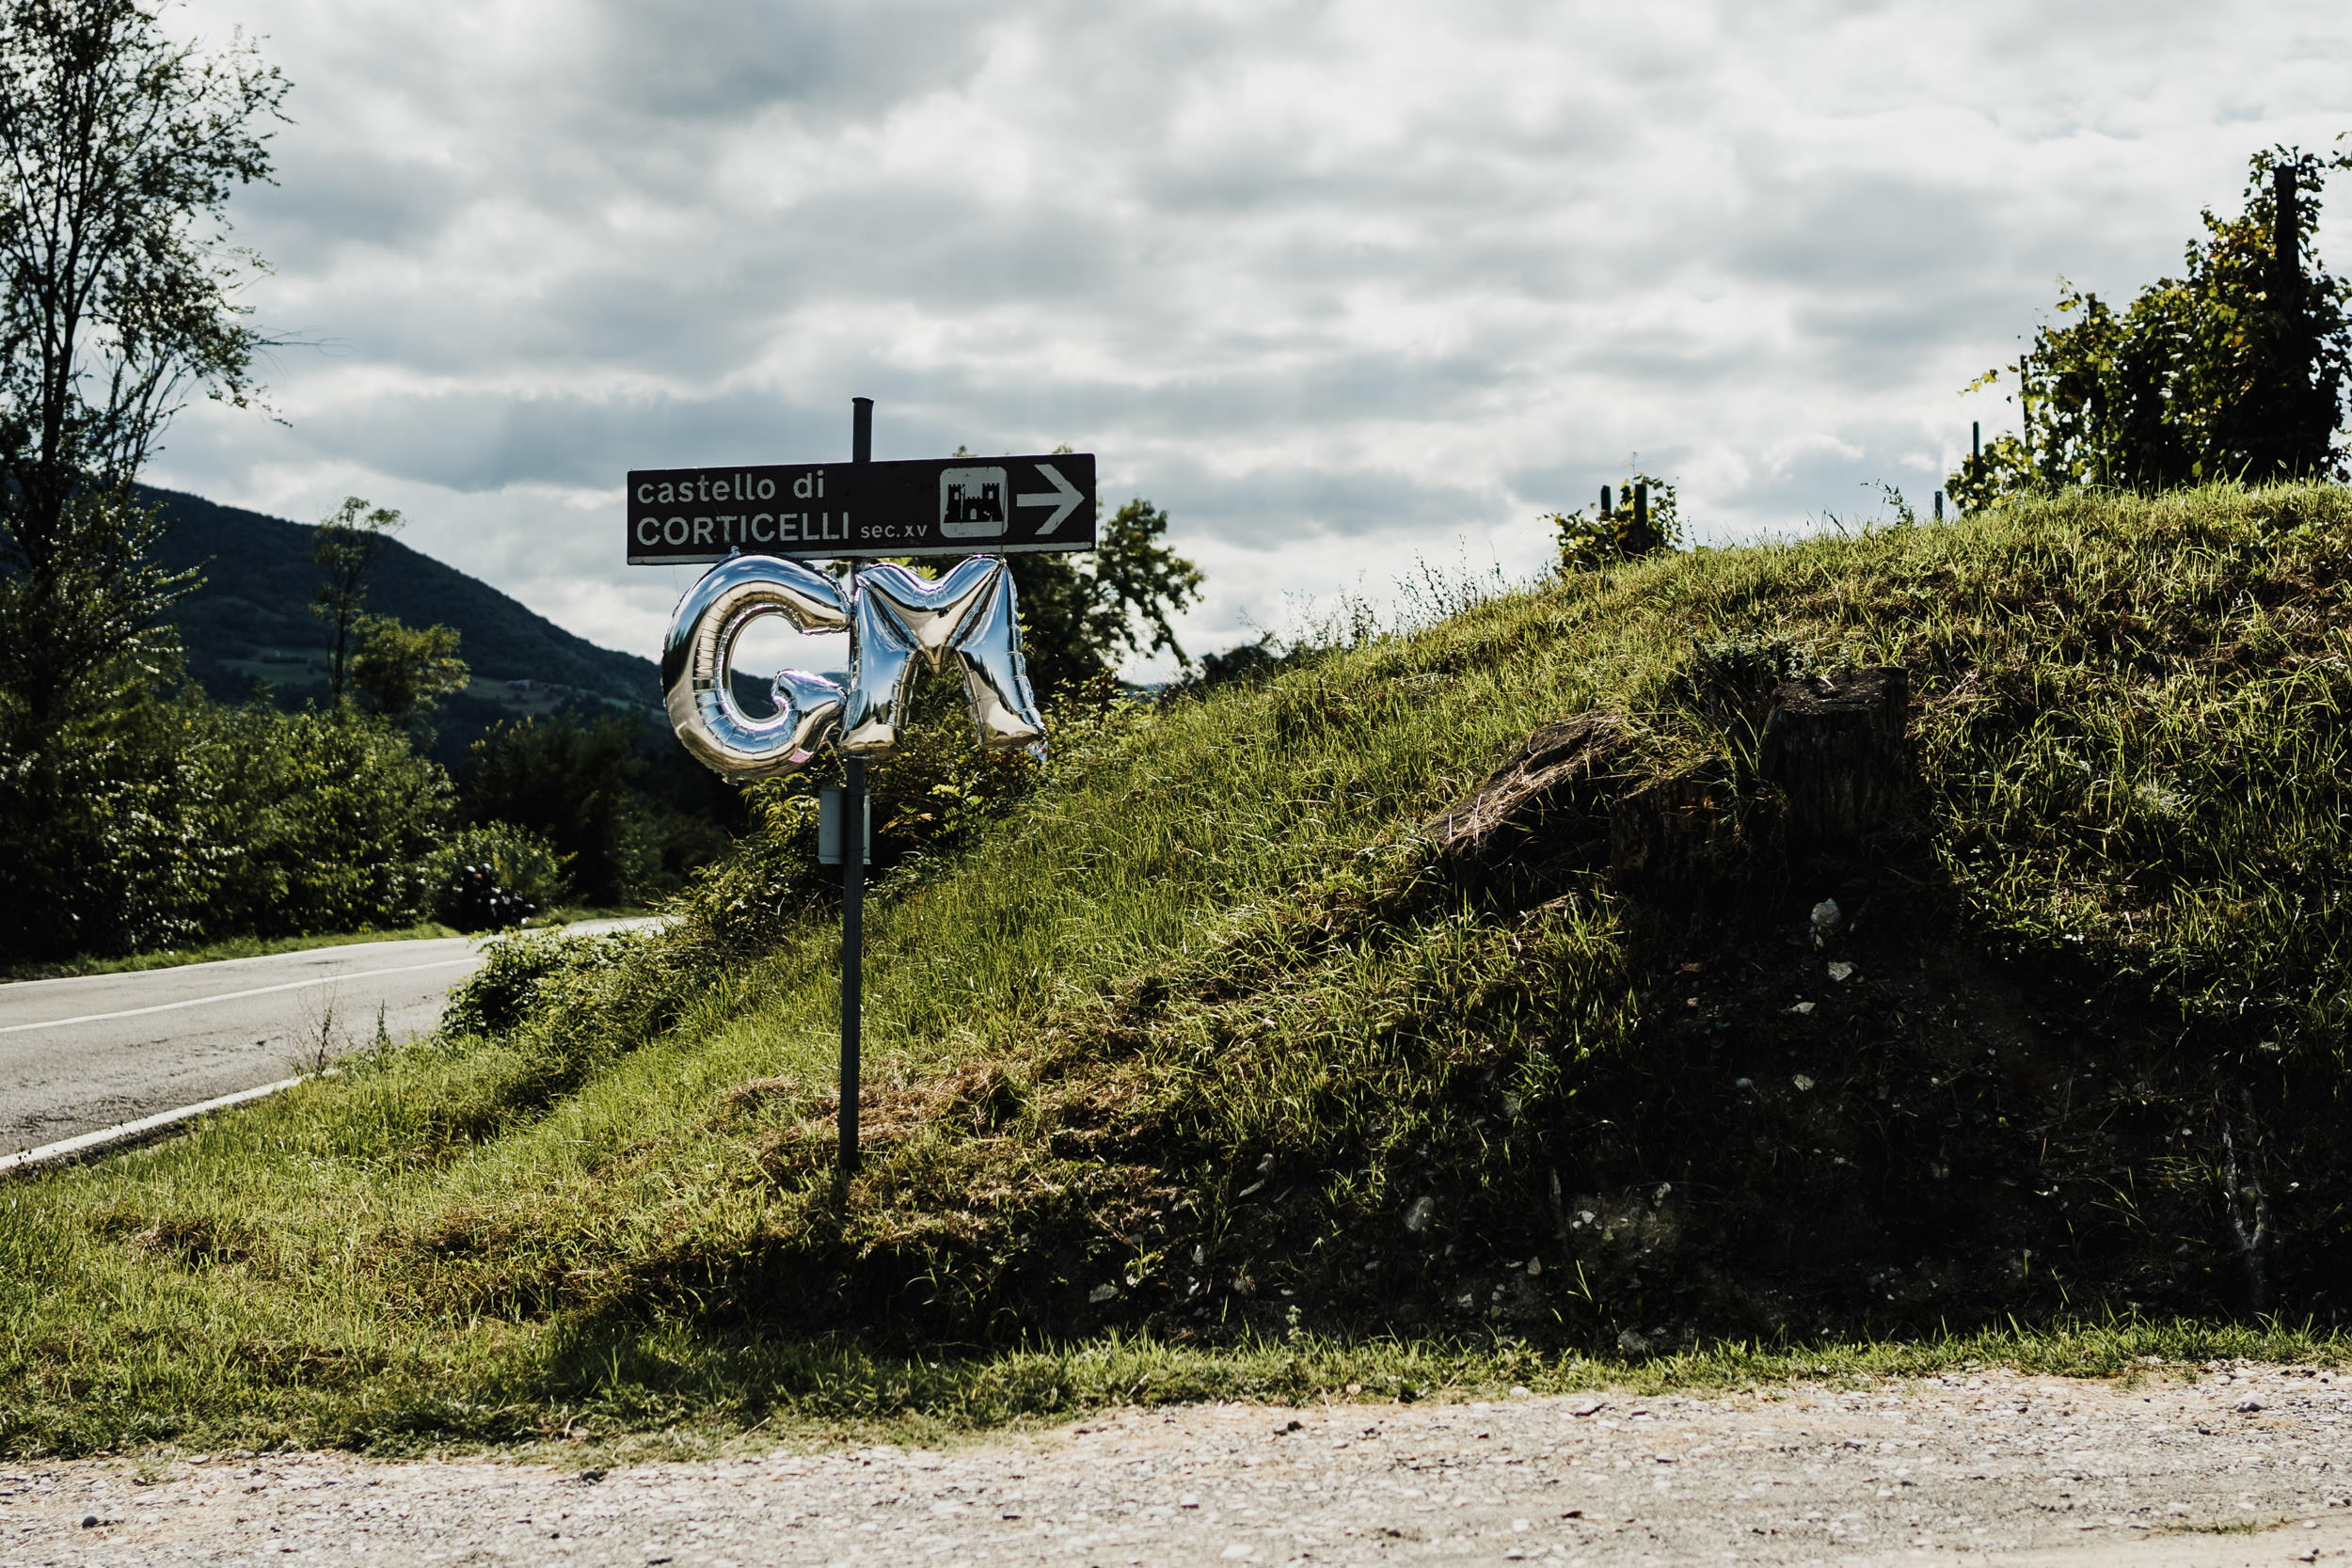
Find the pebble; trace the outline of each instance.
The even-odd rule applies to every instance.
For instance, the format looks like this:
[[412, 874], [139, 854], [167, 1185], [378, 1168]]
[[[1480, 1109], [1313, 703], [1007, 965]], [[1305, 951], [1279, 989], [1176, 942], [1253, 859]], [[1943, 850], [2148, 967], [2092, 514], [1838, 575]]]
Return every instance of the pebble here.
[[0, 1560], [14, 1568], [350, 1563], [412, 1568], [564, 1563], [597, 1568], [749, 1568], [753, 1563], [1122, 1564], [1549, 1561], [1563, 1564], [1990, 1561], [2202, 1565], [2333, 1560], [2352, 1547], [2352, 1477], [2344, 1461], [2352, 1380], [2330, 1370], [2230, 1365], [2231, 1386], [2138, 1368], [2133, 1383], [1979, 1371], [1843, 1388], [1806, 1384], [1713, 1396], [1597, 1393], [1403, 1405], [1345, 1399], [1296, 1410], [1226, 1403], [1101, 1413], [1048, 1432], [994, 1434], [934, 1449], [880, 1444], [780, 1449], [691, 1463], [560, 1465], [490, 1458], [392, 1462], [334, 1454], [160, 1456], [0, 1467]]

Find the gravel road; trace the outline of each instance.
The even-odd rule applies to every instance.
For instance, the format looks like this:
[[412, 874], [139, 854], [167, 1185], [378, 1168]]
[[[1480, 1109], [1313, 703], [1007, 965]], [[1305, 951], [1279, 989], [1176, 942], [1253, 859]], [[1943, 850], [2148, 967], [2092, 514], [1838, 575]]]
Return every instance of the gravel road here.
[[2211, 1568], [2339, 1560], [2352, 1553], [2352, 1373], [2240, 1364], [2210, 1367], [2192, 1384], [2169, 1368], [2133, 1386], [1992, 1372], [1843, 1391], [1807, 1387], [1725, 1398], [1521, 1397], [1490, 1403], [1345, 1403], [1302, 1410], [1231, 1405], [1118, 1412], [1049, 1432], [993, 1437], [936, 1451], [849, 1448], [585, 1471], [501, 1462], [370, 1462], [335, 1454], [92, 1462], [0, 1468], [0, 1560], [10, 1564], [559, 1563], [730, 1568], [770, 1563], [1083, 1564], [1548, 1561], [1565, 1564], [1995, 1562]]

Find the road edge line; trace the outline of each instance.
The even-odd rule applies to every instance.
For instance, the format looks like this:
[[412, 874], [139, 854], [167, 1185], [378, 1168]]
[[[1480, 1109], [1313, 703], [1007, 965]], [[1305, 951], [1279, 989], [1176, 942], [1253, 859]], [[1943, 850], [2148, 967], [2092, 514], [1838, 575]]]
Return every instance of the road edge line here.
[[26, 1171], [69, 1163], [159, 1134], [198, 1117], [270, 1096], [306, 1082], [311, 1075], [300, 1075], [123, 1123], [38, 1148], [0, 1156], [0, 1179]]

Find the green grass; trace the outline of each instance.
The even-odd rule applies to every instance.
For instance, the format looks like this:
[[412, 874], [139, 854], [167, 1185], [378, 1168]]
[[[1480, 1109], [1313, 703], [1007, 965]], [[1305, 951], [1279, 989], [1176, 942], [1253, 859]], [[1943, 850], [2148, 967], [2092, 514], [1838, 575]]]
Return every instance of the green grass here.
[[[0, 1445], [19, 1452], [180, 1443], [523, 1441], [585, 1420], [599, 1432], [963, 1428], [1131, 1400], [1475, 1390], [1628, 1378], [1690, 1385], [1941, 1370], [1974, 1358], [2106, 1376], [2142, 1355], [2343, 1358], [2339, 1335], [2270, 1324], [2254, 1305], [2331, 1323], [2345, 1258], [2344, 969], [2352, 495], [2328, 486], [2068, 499], [1931, 528], [1677, 556], [1470, 604], [1412, 635], [1366, 639], [1255, 686], [1066, 725], [1035, 785], [961, 844], [900, 864], [867, 905], [866, 1166], [845, 1189], [831, 1180], [835, 941], [796, 802], [770, 796], [765, 835], [681, 900], [667, 932], [501, 942], [460, 1007], [470, 1024], [119, 1159], [0, 1188]], [[1822, 667], [1899, 661], [1912, 671], [1929, 832], [1913, 848], [1836, 866], [1769, 866], [1770, 791], [1741, 793], [1724, 831], [1755, 863], [1697, 911], [1648, 907], [1612, 879], [1605, 848], [1612, 800], [1641, 779], [1743, 752], [1740, 720], [1699, 680], [1692, 649], [1738, 644]], [[1417, 830], [1541, 723], [1598, 708], [1622, 720], [1621, 779], [1570, 805], [1555, 853], [1510, 897], [1454, 888]], [[1834, 890], [1868, 993], [1836, 991], [1802, 938], [1806, 909]], [[2255, 1278], [2232, 1244], [2224, 1169], [2265, 1192], [2273, 1241]]]

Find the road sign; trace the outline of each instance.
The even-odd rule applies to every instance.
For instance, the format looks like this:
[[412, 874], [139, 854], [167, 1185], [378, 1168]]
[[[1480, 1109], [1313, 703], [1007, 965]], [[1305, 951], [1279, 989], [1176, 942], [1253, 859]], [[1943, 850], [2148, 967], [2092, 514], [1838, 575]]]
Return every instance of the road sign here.
[[736, 553], [810, 559], [1088, 550], [1096, 546], [1095, 462], [1091, 452], [1036, 456], [974, 457], [845, 464], [634, 470], [628, 475], [627, 559], [630, 563], [660, 564], [719, 562]]

